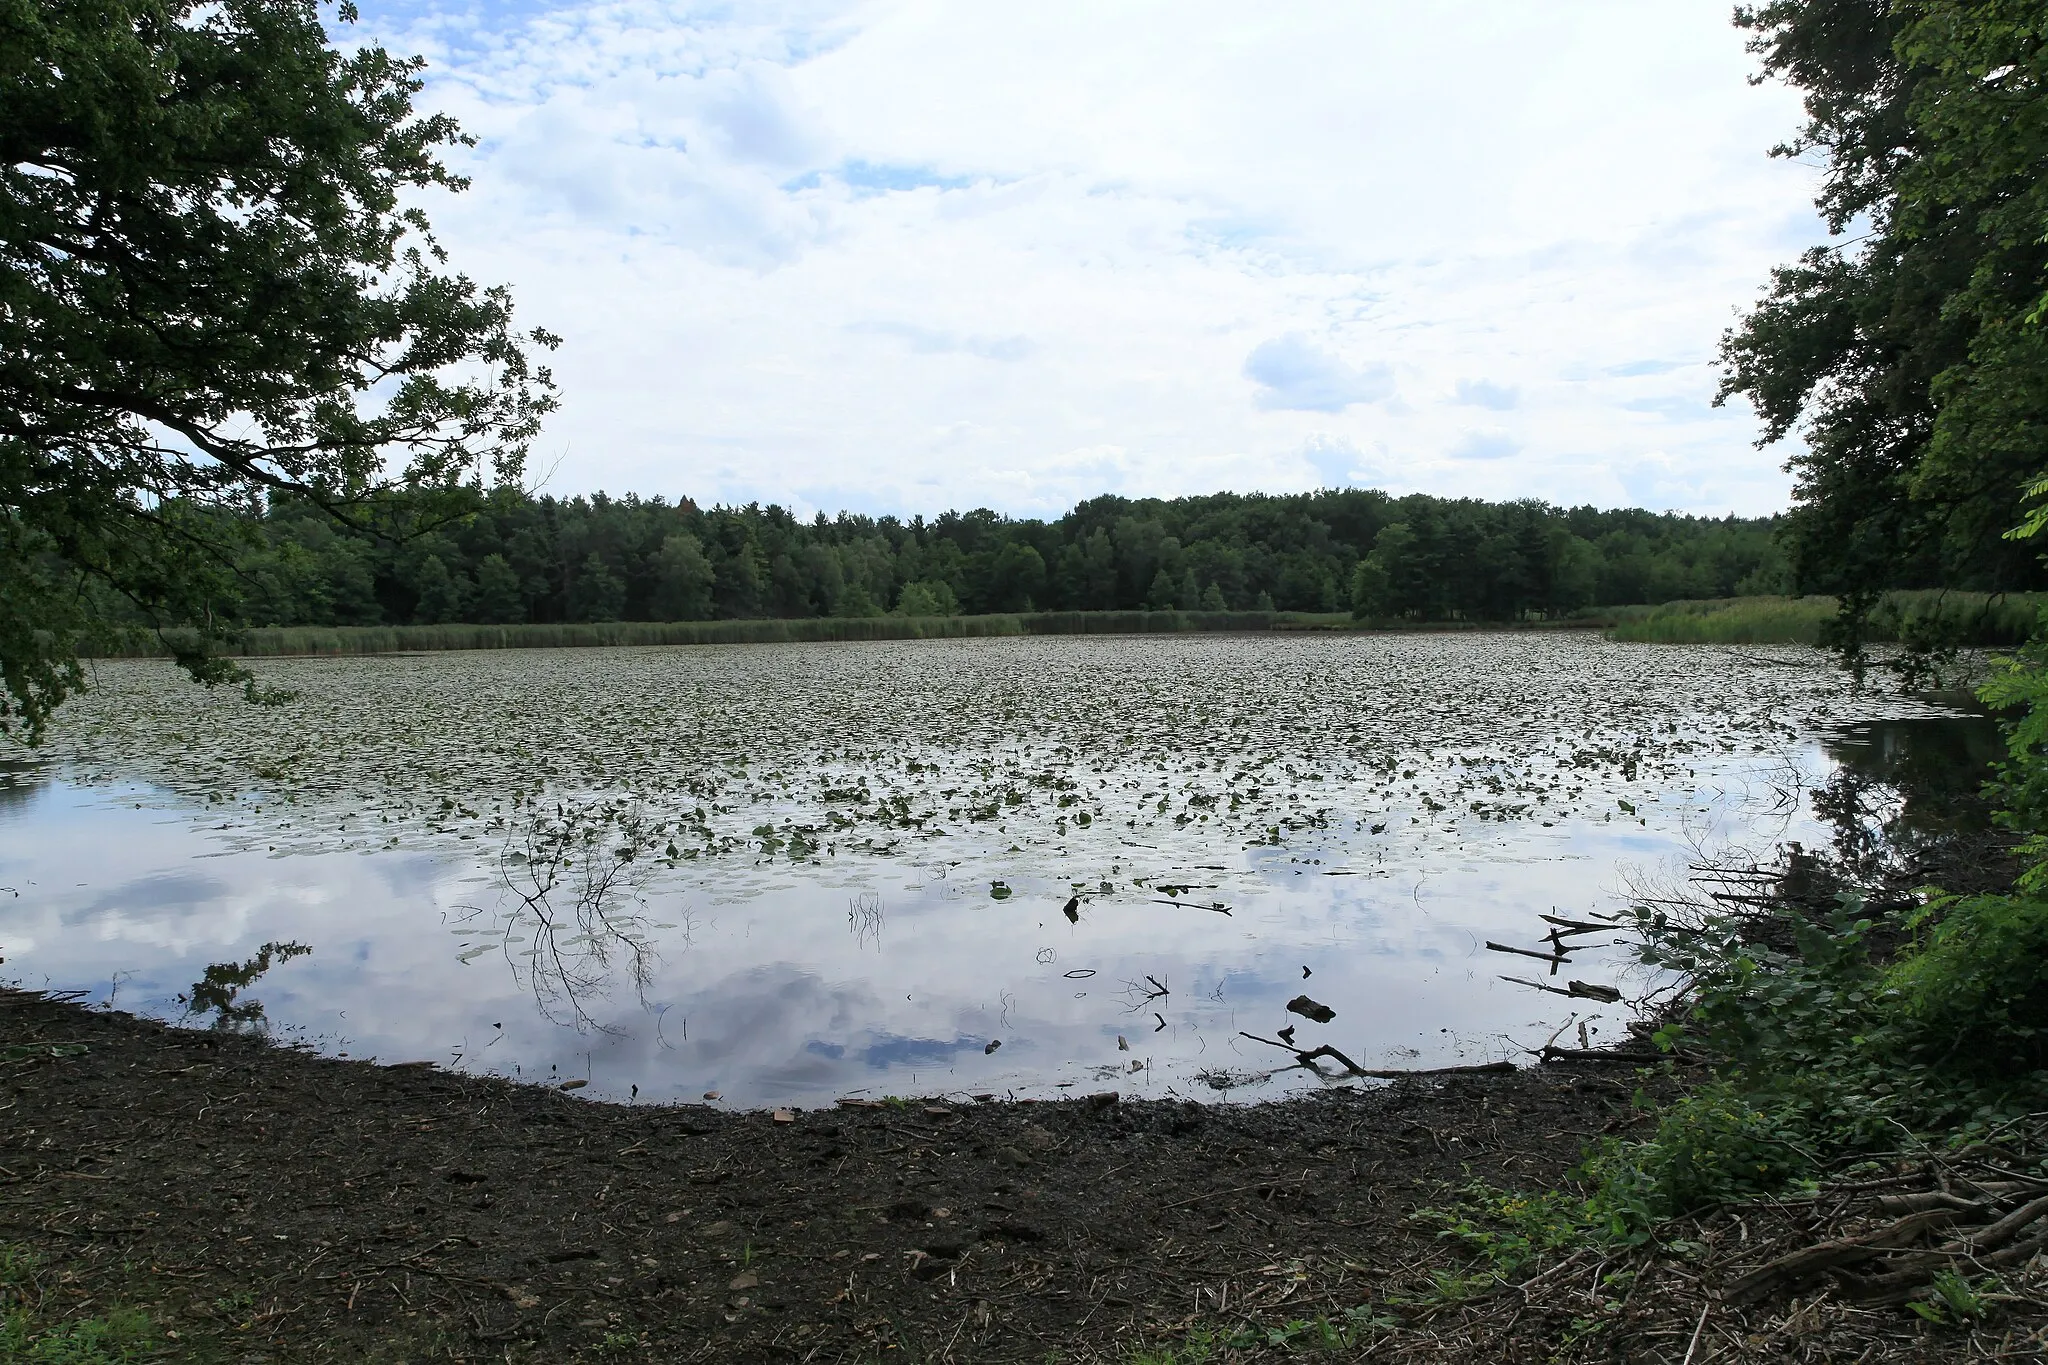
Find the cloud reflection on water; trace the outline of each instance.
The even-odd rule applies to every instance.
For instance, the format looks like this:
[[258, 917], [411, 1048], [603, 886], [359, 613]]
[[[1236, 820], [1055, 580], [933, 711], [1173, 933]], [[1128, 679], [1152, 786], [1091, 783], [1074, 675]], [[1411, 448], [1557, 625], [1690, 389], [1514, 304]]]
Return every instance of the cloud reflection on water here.
[[[1612, 909], [1625, 865], [1683, 861], [1702, 839], [1825, 837], [1811, 810], [1783, 800], [1831, 771], [1813, 727], [1779, 726], [1761, 740], [1728, 718], [1741, 688], [1708, 654], [1624, 652], [1584, 642], [1361, 644], [1276, 645], [1329, 687], [1352, 657], [1466, 661], [1467, 709], [1403, 713], [1393, 781], [1346, 775], [1288, 692], [1253, 689], [1261, 655], [1237, 642], [1133, 646], [1154, 687], [1171, 682], [1173, 658], [1196, 659], [1241, 680], [1234, 705], [1281, 708], [1234, 718], [1266, 748], [1249, 786], [1290, 786], [1325, 811], [1263, 842], [1198, 822], [1168, 813], [1167, 787], [1224, 770], [1205, 750], [1069, 757], [1138, 794], [1114, 809], [1125, 831], [1067, 829], [1051, 797], [889, 857], [848, 850], [793, 863], [777, 839], [672, 869], [642, 857], [606, 864], [603, 844], [465, 824], [400, 847], [331, 841], [319, 801], [221, 807], [150, 787], [16, 779], [0, 825], [0, 939], [12, 972], [169, 1017], [211, 964], [250, 962], [265, 944], [309, 944], [311, 955], [273, 963], [252, 988], [276, 1037], [333, 1052], [535, 1078], [588, 1078], [590, 1095], [686, 1100], [716, 1090], [731, 1104], [818, 1103], [847, 1092], [1059, 1094], [1063, 1087], [1214, 1098], [1206, 1077], [1255, 1078], [1288, 1058], [1241, 1037], [1295, 1023], [1304, 1046], [1329, 1041], [1369, 1067], [1487, 1060], [1545, 1036], [1567, 1012], [1501, 977], [1483, 941], [1529, 942], [1541, 913]], [[1641, 696], [1650, 676], [1666, 715], [1695, 728], [1682, 746], [1659, 752], [1603, 738], [1609, 774], [1565, 761], [1585, 748], [1564, 711], [1597, 712], [1601, 688]], [[1586, 693], [1548, 718], [1516, 712], [1517, 746], [1469, 747], [1495, 678], [1523, 687], [1516, 659], [1580, 678]], [[1094, 656], [1068, 641], [1036, 641], [1026, 649], [780, 653], [777, 660], [895, 660], [891, 667]], [[917, 749], [946, 774], [1014, 762], [1022, 741], [992, 712], [951, 750]], [[1535, 791], [1552, 753], [1577, 792], [1569, 812], [1527, 804], [1519, 817], [1496, 814], [1502, 774]], [[619, 652], [634, 670], [759, 667], [768, 654]], [[449, 662], [450, 678], [516, 666], [549, 670], [547, 686], [578, 686], [591, 658]], [[1761, 669], [1771, 711], [1823, 705], [1835, 686]], [[1282, 1008], [1308, 982], [1338, 1016], [1329, 1026], [1300, 1022]], [[414, 685], [440, 665], [427, 659], [335, 675]], [[644, 981], [607, 949], [607, 926], [640, 936]], [[1035, 719], [1031, 743], [1096, 741], [1071, 720]], [[1572, 964], [1591, 979], [1612, 980], [1624, 963], [1595, 947]], [[1299, 1071], [1233, 1094], [1261, 1096], [1317, 1082]], [[1580, 1016], [1610, 1031], [1622, 1012], [1594, 1007]], [[651, 740], [631, 761], [665, 761]]]

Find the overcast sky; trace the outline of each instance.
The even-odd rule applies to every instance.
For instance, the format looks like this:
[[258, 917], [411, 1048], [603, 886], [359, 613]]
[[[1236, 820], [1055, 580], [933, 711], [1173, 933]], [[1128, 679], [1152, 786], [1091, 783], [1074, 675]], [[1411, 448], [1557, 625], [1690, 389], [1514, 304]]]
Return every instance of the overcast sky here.
[[984, 505], [1016, 515], [1055, 514], [1082, 498], [1346, 486], [1756, 515], [1785, 506], [1784, 450], [1757, 451], [1748, 408], [1712, 409], [1716, 340], [1778, 264], [1825, 235], [1811, 210], [1812, 171], [1766, 156], [1798, 121], [1792, 93], [1746, 83], [1754, 67], [1724, 0], [1493, 0], [1483, 3], [953, 3], [475, 4], [365, 0], [361, 33], [431, 60], [424, 104], [453, 113], [481, 143], [456, 159], [475, 187], [428, 207], [457, 265], [479, 280], [512, 284], [522, 319], [565, 336], [555, 364], [565, 395], [534, 462], [553, 493], [609, 491], [905, 514]]

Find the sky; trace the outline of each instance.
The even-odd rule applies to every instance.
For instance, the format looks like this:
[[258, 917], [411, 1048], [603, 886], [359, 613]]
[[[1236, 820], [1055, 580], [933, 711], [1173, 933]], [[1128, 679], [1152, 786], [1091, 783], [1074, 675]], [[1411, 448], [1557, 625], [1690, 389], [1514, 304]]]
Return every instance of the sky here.
[[1780, 264], [1826, 236], [1811, 207], [1815, 171], [1767, 154], [1799, 121], [1794, 92], [1748, 83], [1755, 66], [1723, 0], [1460, 0], [1454, 3], [934, 3], [930, 0], [465, 4], [450, 0], [365, 0], [357, 35], [430, 60], [420, 105], [453, 114], [478, 143], [451, 158], [473, 187], [424, 202], [456, 267], [481, 282], [511, 285], [522, 323], [557, 331], [563, 404], [535, 449], [529, 480], [561, 496], [598, 490], [900, 516], [984, 505], [1015, 516], [1055, 515], [1084, 498], [1340, 487], [1760, 516], [1787, 505], [1786, 449], [1757, 450], [1755, 417], [1739, 400], [1714, 409], [1717, 341]]

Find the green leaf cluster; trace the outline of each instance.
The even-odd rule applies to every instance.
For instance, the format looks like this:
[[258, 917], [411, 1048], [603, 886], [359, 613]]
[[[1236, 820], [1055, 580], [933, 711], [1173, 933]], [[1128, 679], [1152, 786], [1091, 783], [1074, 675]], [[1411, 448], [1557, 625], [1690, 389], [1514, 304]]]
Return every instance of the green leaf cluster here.
[[[0, 727], [34, 733], [80, 678], [73, 662], [79, 643], [114, 628], [107, 605], [124, 601], [144, 624], [193, 626], [216, 638], [238, 554], [251, 542], [252, 514], [278, 493], [302, 498], [348, 520], [400, 488], [424, 494], [516, 478], [540, 420], [554, 405], [552, 378], [527, 355], [555, 338], [513, 330], [509, 295], [450, 273], [411, 194], [463, 188], [437, 156], [462, 136], [447, 117], [414, 113], [421, 64], [370, 45], [334, 46], [312, 0], [0, 0], [0, 583]], [[203, 681], [233, 676], [193, 656]]]
[[[1778, 154], [1821, 160], [1825, 173], [1817, 203], [1837, 241], [1775, 271], [1765, 297], [1723, 341], [1723, 399], [1741, 395], [1759, 410], [1766, 445], [1796, 434], [1801, 444], [1787, 466], [1798, 477], [1788, 537], [1797, 590], [1840, 595], [1843, 610], [1829, 641], [1859, 660], [1865, 619], [1884, 589], [1952, 587], [1994, 592], [2041, 588], [2045, 575], [2033, 549], [2008, 537], [2048, 471], [2048, 341], [2042, 331], [2048, 286], [2048, 72], [2041, 6], [2021, 0], [1777, 0], [1737, 11], [1766, 72], [1802, 90], [1808, 120]], [[2019, 528], [2022, 539], [2042, 529], [2031, 517]]]

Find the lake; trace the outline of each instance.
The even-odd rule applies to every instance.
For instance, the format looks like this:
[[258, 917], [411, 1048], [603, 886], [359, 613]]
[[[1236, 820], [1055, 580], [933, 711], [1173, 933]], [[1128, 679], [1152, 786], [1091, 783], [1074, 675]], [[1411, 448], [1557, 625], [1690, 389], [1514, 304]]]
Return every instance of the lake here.
[[[1535, 946], [1540, 916], [1613, 914], [1631, 888], [1677, 879], [1690, 859], [1830, 837], [1810, 793], [1896, 737], [1951, 715], [1936, 705], [1855, 687], [1814, 651], [1614, 644], [1588, 633], [1063, 637], [467, 653], [262, 661], [259, 674], [297, 695], [277, 708], [194, 687], [163, 662], [101, 663], [34, 762], [0, 773], [0, 952], [11, 980], [202, 1027], [253, 1029], [323, 1052], [586, 1085], [586, 1096], [813, 1106], [842, 1096], [1122, 1094], [1246, 1100], [1327, 1083], [1246, 1034], [1334, 1045], [1369, 1069], [1520, 1058], [1560, 1028], [1613, 1038], [1627, 1009], [1539, 993], [1502, 976], [1545, 980], [1546, 964], [1487, 951], [1486, 941]], [[1596, 935], [1565, 975], [1636, 990], [1624, 953]], [[1286, 1009], [1302, 994], [1335, 1012], [1325, 1024]]]

